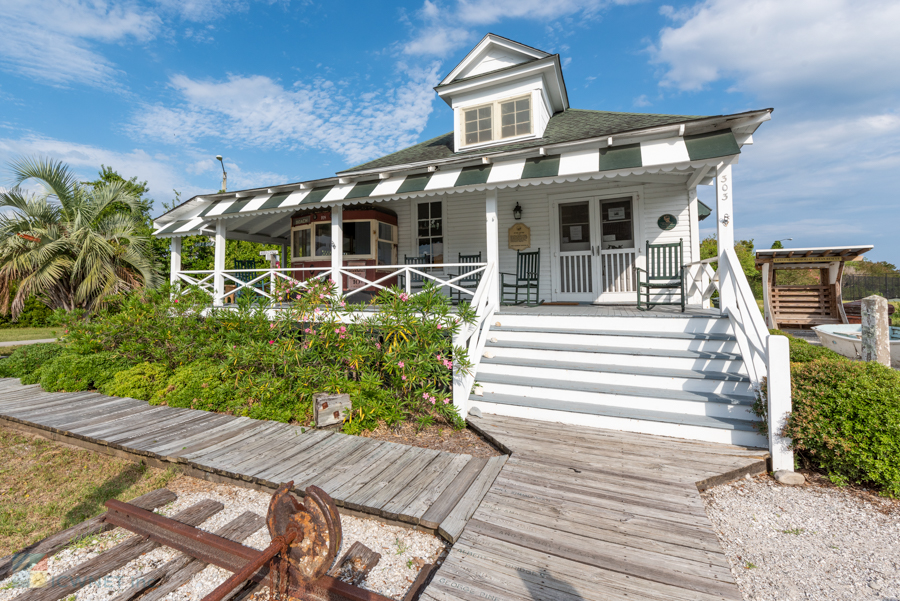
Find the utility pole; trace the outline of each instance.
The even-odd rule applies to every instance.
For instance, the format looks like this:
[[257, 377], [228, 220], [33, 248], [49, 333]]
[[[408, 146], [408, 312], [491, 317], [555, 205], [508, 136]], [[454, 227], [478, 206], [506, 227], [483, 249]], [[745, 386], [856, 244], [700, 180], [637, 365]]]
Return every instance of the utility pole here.
[[220, 163], [222, 167], [223, 174], [221, 192], [227, 192], [227, 173], [224, 167], [223, 157], [221, 155], [217, 155], [216, 158]]

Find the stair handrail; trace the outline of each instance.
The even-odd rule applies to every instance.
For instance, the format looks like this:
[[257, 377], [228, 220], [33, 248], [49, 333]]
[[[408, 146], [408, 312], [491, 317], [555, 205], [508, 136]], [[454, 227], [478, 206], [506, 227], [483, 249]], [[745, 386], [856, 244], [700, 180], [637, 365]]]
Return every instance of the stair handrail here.
[[688, 281], [687, 290], [687, 298], [692, 299], [699, 295], [701, 302], [702, 308], [710, 308], [712, 295], [718, 290], [718, 272], [712, 268], [711, 263], [719, 261], [718, 257], [715, 257], [685, 264], [688, 269], [686, 271]]
[[470, 324], [463, 324], [453, 341], [454, 349], [463, 348], [466, 352], [470, 364], [469, 368], [464, 368], [454, 359], [454, 370], [452, 395], [454, 404], [460, 416], [465, 418], [468, 413], [470, 392], [475, 380], [477, 369], [484, 351], [488, 333], [490, 329], [490, 320], [498, 308], [490, 293], [497, 271], [489, 264], [475, 291], [469, 306], [475, 309], [476, 320]]
[[735, 251], [731, 248], [725, 248], [719, 258], [718, 267], [721, 311], [729, 317], [734, 329], [739, 346], [754, 387], [758, 388], [767, 374], [767, 348], [769, 333]]

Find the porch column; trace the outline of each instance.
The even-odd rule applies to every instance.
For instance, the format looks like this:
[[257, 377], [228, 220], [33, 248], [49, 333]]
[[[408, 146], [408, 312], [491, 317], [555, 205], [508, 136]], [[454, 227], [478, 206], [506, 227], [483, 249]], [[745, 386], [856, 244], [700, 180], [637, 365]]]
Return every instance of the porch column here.
[[[734, 233], [733, 196], [732, 170], [731, 165], [721, 165], [717, 168], [716, 177], [716, 207], [717, 229], [717, 240], [718, 258], [723, 258], [725, 248], [734, 248]], [[729, 307], [734, 307], [736, 300], [727, 286], [721, 286], [719, 302], [720, 310]], [[740, 270], [740, 265], [735, 267]]]
[[342, 276], [339, 270], [342, 268], [343, 258], [343, 236], [342, 205], [333, 205], [331, 211], [331, 245], [332, 249], [331, 262], [332, 273], [331, 278], [336, 289], [336, 293], [341, 297], [343, 293], [342, 288]]
[[215, 294], [213, 306], [221, 306], [224, 304], [225, 280], [223, 273], [225, 269], [226, 239], [226, 229], [225, 220], [220, 219], [216, 221], [216, 227], [214, 253], [214, 288]]
[[493, 283], [488, 291], [490, 302], [496, 306], [499, 306], [500, 299], [499, 262], [499, 235], [498, 212], [498, 191], [495, 189], [486, 191], [486, 225], [487, 261], [492, 272], [493, 278]]
[[175, 285], [179, 280], [177, 273], [181, 271], [182, 267], [182, 237], [172, 237], [170, 240], [170, 284]]

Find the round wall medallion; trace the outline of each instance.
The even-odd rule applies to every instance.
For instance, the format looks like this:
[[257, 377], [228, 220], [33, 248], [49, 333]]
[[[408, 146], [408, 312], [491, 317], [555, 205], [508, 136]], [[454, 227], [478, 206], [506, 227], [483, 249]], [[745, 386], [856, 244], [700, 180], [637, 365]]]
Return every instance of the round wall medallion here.
[[665, 214], [660, 216], [657, 223], [660, 229], [665, 230], [671, 230], [677, 225], [677, 221], [676, 217], [670, 214]]

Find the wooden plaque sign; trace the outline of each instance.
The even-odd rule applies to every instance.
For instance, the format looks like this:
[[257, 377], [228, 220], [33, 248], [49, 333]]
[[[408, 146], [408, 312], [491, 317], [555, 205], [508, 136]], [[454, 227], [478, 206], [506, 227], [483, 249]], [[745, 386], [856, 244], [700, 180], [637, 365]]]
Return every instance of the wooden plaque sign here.
[[349, 394], [318, 393], [313, 395], [315, 411], [315, 423], [317, 428], [330, 425], [342, 423], [345, 409], [349, 409], [352, 407]]
[[531, 247], [531, 241], [530, 228], [522, 223], [517, 223], [508, 229], [508, 248], [515, 250], [524, 250]]

